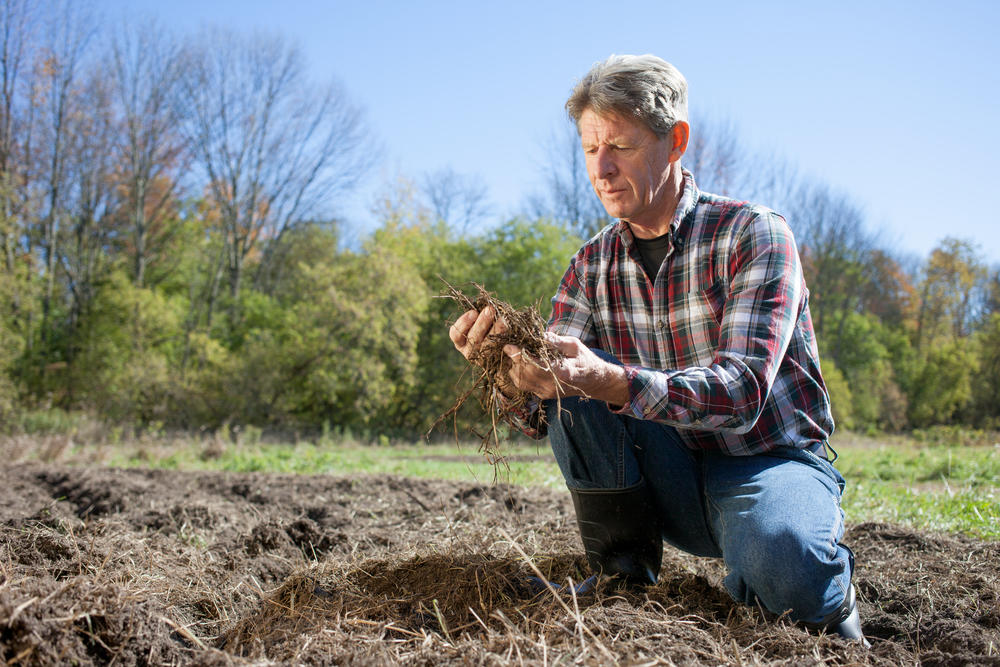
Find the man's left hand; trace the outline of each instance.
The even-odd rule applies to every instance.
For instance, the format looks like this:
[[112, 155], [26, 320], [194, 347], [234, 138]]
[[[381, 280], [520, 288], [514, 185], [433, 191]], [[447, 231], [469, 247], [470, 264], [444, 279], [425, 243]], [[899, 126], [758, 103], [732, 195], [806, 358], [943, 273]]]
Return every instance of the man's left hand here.
[[543, 399], [567, 396], [584, 396], [605, 401], [612, 405], [619, 406], [629, 402], [627, 378], [624, 368], [603, 360], [577, 338], [546, 333], [546, 340], [564, 355], [562, 359], [546, 364], [529, 356], [515, 345], [504, 346], [504, 353], [511, 359], [512, 365], [509, 375], [514, 384], [520, 389], [530, 392]]

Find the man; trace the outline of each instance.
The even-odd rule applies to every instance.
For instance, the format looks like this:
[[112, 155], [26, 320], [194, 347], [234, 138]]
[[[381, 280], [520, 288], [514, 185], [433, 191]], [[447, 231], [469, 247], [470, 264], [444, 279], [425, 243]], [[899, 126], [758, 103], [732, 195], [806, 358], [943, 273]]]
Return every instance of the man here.
[[[677, 68], [654, 56], [614, 56], [596, 65], [575, 88], [566, 106], [579, 131], [590, 181], [609, 215], [618, 219], [585, 244], [572, 259], [555, 296], [547, 336], [566, 358], [546, 368], [512, 345], [503, 350], [511, 360], [510, 382], [540, 399], [511, 419], [531, 435], [547, 434], [575, 505], [579, 528], [591, 566], [628, 584], [655, 584], [664, 541], [692, 554], [724, 558], [728, 571], [724, 586], [737, 601], [757, 605], [805, 624], [864, 642], [852, 587], [853, 555], [840, 541], [844, 528], [840, 499], [844, 481], [825, 456], [833, 422], [818, 357], [799, 257], [790, 229], [780, 216], [765, 208], [701, 192], [680, 162], [688, 142], [687, 83]], [[465, 312], [450, 329], [451, 340], [468, 359], [487, 336], [504, 328], [491, 310]]]

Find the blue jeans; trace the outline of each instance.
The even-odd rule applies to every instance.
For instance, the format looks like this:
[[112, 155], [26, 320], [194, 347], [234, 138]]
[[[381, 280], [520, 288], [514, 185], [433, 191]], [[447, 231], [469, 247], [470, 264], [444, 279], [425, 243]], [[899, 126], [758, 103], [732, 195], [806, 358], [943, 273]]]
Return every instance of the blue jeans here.
[[545, 402], [551, 447], [569, 489], [624, 488], [646, 479], [665, 542], [696, 556], [722, 557], [729, 571], [723, 583], [734, 600], [752, 605], [757, 601], [776, 615], [788, 611], [792, 620], [818, 624], [839, 608], [851, 583], [850, 550], [839, 544], [844, 528], [840, 500], [845, 480], [829, 462], [810, 451], [783, 448], [760, 455], [741, 457], [712, 452], [693, 451], [684, 446], [673, 427], [612, 413], [603, 401], [569, 398], [561, 399], [561, 411], [554, 400]]

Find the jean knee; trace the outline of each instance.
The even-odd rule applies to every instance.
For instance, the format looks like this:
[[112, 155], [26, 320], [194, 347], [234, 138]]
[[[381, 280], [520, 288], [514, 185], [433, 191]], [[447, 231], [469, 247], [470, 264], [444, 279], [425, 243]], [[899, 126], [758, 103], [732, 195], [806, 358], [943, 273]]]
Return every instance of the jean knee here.
[[726, 587], [734, 598], [741, 602], [753, 604], [758, 601], [771, 612], [778, 614], [789, 612], [793, 620], [810, 619], [822, 616], [831, 599], [830, 588], [837, 576], [843, 573], [844, 565], [837, 559], [837, 545], [820, 544], [805, 538], [801, 532], [788, 525], [769, 525], [765, 529], [746, 535], [728, 549], [725, 556], [730, 572], [726, 579]]

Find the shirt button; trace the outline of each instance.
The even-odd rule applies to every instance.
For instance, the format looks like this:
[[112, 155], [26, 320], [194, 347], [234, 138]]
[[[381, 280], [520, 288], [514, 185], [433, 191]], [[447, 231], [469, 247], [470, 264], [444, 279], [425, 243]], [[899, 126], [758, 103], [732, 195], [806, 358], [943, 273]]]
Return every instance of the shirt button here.
[[666, 322], [662, 319], [657, 321], [656, 325], [658, 329], [663, 330], [666, 328]]

